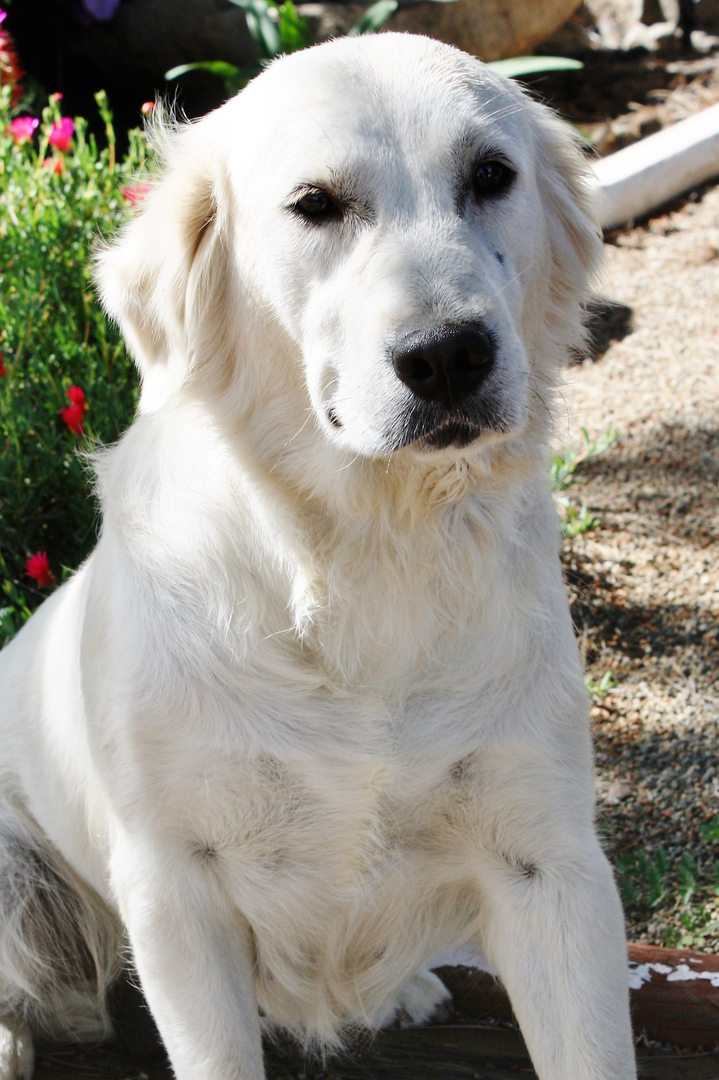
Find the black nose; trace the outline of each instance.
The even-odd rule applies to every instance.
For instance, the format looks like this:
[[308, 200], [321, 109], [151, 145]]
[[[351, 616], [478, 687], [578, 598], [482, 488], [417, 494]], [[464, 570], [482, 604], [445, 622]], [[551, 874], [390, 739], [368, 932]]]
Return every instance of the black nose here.
[[440, 404], [451, 410], [476, 392], [493, 367], [495, 352], [494, 341], [488, 329], [481, 323], [455, 325], [447, 324], [411, 332], [397, 342], [392, 349], [391, 356], [397, 377], [418, 397], [426, 401]]

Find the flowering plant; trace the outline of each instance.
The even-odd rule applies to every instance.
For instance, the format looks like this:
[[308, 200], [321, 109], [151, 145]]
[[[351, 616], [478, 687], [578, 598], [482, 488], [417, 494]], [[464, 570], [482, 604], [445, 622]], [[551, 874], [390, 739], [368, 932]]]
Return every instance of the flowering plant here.
[[112, 121], [104, 94], [97, 95], [106, 135], [104, 147], [99, 148], [84, 119], [63, 117], [60, 95], [52, 95], [41, 117], [16, 116], [11, 85], [0, 87], [0, 446], [0, 647], [67, 570], [76, 567], [94, 545], [97, 515], [85, 462], [78, 452], [116, 439], [132, 417], [136, 400], [136, 377], [118, 331], [107, 322], [95, 298], [91, 280], [91, 255], [98, 235], [109, 236], [135, 211], [126, 191], [145, 194], [146, 143], [141, 131], [131, 131], [129, 155], [117, 162]]
[[11, 93], [11, 104], [16, 106], [22, 91], [20, 81], [25, 73], [20, 64], [11, 35], [2, 27], [8, 14], [0, 8], [0, 86], [9, 86]]

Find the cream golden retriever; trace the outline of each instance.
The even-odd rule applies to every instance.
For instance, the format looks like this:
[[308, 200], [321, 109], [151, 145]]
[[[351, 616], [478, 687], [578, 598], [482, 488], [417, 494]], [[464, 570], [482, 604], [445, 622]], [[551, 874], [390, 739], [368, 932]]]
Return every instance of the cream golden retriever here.
[[401, 1010], [419, 1021], [447, 996], [429, 966], [458, 946], [481, 952], [504, 981], [541, 1080], [630, 1080], [635, 1077], [622, 916], [611, 872], [594, 833], [591, 751], [585, 688], [559, 567], [557, 519], [545, 471], [555, 372], [582, 335], [579, 304], [601, 251], [581, 156], [567, 126], [475, 59], [426, 38], [387, 34], [336, 41], [281, 59], [217, 112], [166, 137], [164, 176], [124, 234], [98, 257], [98, 282], [106, 309], [121, 327], [143, 375], [140, 414], [123, 438], [96, 462], [104, 524], [95, 553], [47, 602], [0, 657], [0, 1080], [28, 1080], [32, 1071], [31, 1029], [79, 1038], [108, 1031], [103, 996], [125, 941], [179, 1080], [262, 1080], [261, 1024], [278, 1025], [319, 1046], [336, 1046], [349, 1027], [381, 1025]]

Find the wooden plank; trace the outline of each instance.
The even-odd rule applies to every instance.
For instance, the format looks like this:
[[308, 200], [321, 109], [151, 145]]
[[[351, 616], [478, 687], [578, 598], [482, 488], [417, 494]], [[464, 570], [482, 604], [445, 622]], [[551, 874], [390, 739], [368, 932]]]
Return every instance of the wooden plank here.
[[[628, 947], [631, 1009], [633, 1026], [636, 1034], [644, 1032], [651, 1039], [698, 1051], [719, 1051], [719, 956], [684, 950], [675, 950], [631, 943]], [[459, 967], [444, 967], [436, 971], [454, 995], [455, 1006], [459, 1012], [475, 1020], [482, 1020], [488, 1017], [513, 1018], [510, 1003], [500, 983], [493, 977], [475, 968]], [[719, 1080], [719, 1062], [715, 1073]]]
[[[265, 1056], [268, 1080], [421, 1080], [511, 1080], [519, 1076], [537, 1080], [520, 1032], [505, 1023], [514, 1019], [508, 999], [497, 979], [475, 968], [446, 966], [438, 972], [454, 994], [455, 1010], [451, 1023], [382, 1031], [377, 1035], [358, 1039], [343, 1055], [329, 1057], [325, 1062], [307, 1058], [290, 1039], [267, 1039]], [[637, 986], [631, 993], [635, 1032], [644, 1031], [652, 1039], [685, 1047], [719, 1047], [719, 956], [630, 944], [630, 977]], [[143, 1075], [149, 1080], [171, 1080], [171, 1074], [150, 1016], [139, 991], [129, 985], [119, 985], [112, 995], [113, 1014], [120, 1039], [113, 1047], [38, 1047], [38, 1075], [48, 1080], [125, 1080]], [[638, 1054], [641, 1080], [719, 1080], [719, 1053], [680, 1053], [640, 1047]]]
[[[646, 945], [629, 945], [630, 975], [634, 983], [631, 995], [633, 1025], [637, 1032], [645, 1030], [649, 1038], [697, 1050], [719, 1050], [719, 956], [685, 950], [672, 950]], [[719, 1066], [715, 1072], [719, 1078]]]
[[[450, 1030], [439, 1027], [425, 1030], [437, 1033], [417, 1040], [417, 1029], [381, 1033], [377, 1038], [323, 1063], [307, 1059], [295, 1046], [267, 1043], [265, 1057], [267, 1080], [428, 1080], [537, 1080], [528, 1058], [521, 1053], [521, 1037], [510, 1031], [505, 1038], [486, 1028], [466, 1028], [461, 1040]], [[167, 1062], [141, 1063], [114, 1047], [45, 1046], [37, 1049], [37, 1080], [162, 1080], [172, 1080], [172, 1072]], [[641, 1080], [719, 1080], [719, 1055], [684, 1055], [639, 1050], [639, 1073]]]

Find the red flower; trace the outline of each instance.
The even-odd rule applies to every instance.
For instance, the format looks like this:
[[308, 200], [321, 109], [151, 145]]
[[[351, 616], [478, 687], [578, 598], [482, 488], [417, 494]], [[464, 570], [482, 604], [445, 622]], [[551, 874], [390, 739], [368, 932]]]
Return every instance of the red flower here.
[[54, 123], [52, 128], [48, 137], [48, 143], [53, 146], [61, 152], [66, 152], [69, 148], [70, 142], [74, 132], [74, 121], [67, 117], [63, 117], [59, 122]]
[[142, 115], [147, 116], [151, 115], [154, 110], [155, 106], [154, 101], [145, 101], [141, 106], [140, 112], [141, 110]]
[[35, 580], [39, 586], [45, 588], [55, 583], [56, 578], [50, 570], [47, 553], [44, 551], [33, 554], [29, 557], [25, 564], [25, 574]]
[[7, 369], [3, 361], [3, 354], [0, 350], [0, 377], [7, 375]]
[[151, 189], [151, 184], [145, 182], [140, 183], [134, 183], [122, 189], [122, 193], [126, 200], [133, 206], [144, 199]]
[[39, 120], [33, 117], [27, 116], [14, 118], [9, 127], [9, 130], [13, 137], [15, 144], [21, 144], [31, 140], [34, 132], [39, 124]]
[[[5, 31], [0, 28], [0, 85], [8, 85], [12, 86], [11, 95], [11, 105], [16, 105], [22, 93], [21, 79], [25, 73], [20, 64], [11, 36]], [[7, 16], [6, 12], [0, 8], [0, 27]]]
[[60, 410], [60, 416], [73, 434], [80, 435], [84, 434], [83, 416], [88, 407], [85, 401], [85, 395], [83, 389], [78, 386], [70, 386], [66, 392], [70, 405]]
[[44, 159], [43, 164], [46, 169], [51, 170], [56, 174], [62, 174], [63, 170], [63, 161], [61, 157], [49, 157]]

